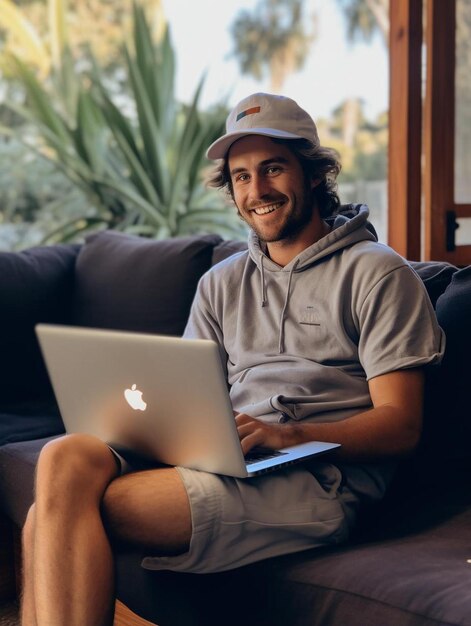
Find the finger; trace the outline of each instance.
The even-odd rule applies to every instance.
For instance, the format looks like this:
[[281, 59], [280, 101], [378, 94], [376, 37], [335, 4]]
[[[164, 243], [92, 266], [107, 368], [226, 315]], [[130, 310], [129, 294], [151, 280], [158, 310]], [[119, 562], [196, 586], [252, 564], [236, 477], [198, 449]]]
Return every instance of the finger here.
[[240, 440], [241, 439], [246, 436], [247, 436], [253, 432], [257, 429], [257, 425], [253, 423], [245, 423], [247, 424], [242, 424], [237, 426], [237, 430], [239, 435]]
[[258, 421], [254, 418], [244, 413], [240, 413], [236, 415], [235, 420], [237, 425], [254, 422]]
[[263, 441], [263, 433], [260, 431], [255, 431], [241, 439], [241, 445], [244, 456], [252, 449], [260, 445]]

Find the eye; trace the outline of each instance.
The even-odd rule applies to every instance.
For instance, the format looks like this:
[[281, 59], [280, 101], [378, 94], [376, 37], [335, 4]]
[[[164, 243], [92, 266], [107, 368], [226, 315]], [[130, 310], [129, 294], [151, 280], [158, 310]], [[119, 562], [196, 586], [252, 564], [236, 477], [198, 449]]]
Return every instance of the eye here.
[[281, 171], [281, 167], [277, 165], [273, 165], [269, 167], [268, 167], [266, 171], [266, 172], [268, 175], [273, 176], [279, 174]]
[[248, 179], [249, 181], [249, 175], [246, 173], [239, 173], [235, 178], [235, 182], [246, 182]]

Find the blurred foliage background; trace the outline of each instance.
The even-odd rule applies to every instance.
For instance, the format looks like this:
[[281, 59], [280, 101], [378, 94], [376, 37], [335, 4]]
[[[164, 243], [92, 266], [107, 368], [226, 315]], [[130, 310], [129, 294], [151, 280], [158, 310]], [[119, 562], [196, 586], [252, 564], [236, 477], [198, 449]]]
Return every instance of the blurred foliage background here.
[[[208, 163], [203, 155], [209, 143], [221, 133], [228, 107], [222, 101], [204, 112], [199, 105], [204, 76], [190, 104], [177, 102], [174, 92], [176, 56], [171, 37], [171, 25], [166, 24], [160, 0], [65, 0], [0, 0], [0, 249], [20, 249], [34, 244], [81, 240], [86, 233], [97, 228], [115, 228], [153, 238], [214, 231], [225, 237], [246, 238], [246, 229], [218, 192], [204, 188], [203, 179]], [[257, 0], [252, 10], [240, 10], [232, 25], [233, 51], [242, 75], [269, 76], [272, 91], [282, 91], [285, 76], [301, 68], [317, 33], [315, 16], [307, 16], [305, 0]], [[316, 120], [324, 142], [340, 151], [344, 166], [340, 181], [345, 201], [354, 201], [359, 182], [377, 182], [385, 187], [387, 159], [387, 112], [373, 120], [366, 119], [361, 100], [346, 100], [326, 120]], [[350, 38], [370, 37], [373, 32], [381, 33], [387, 46], [388, 0], [337, 0], [345, 15]]]

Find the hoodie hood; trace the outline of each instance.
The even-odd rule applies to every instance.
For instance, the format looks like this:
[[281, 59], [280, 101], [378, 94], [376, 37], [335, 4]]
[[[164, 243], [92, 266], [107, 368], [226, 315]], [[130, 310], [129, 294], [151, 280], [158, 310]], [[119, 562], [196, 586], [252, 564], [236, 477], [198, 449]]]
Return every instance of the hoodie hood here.
[[369, 210], [366, 205], [350, 205], [342, 206], [336, 215], [326, 220], [331, 226], [331, 231], [325, 236], [304, 250], [283, 267], [272, 261], [266, 254], [266, 244], [261, 242], [256, 234], [252, 231], [250, 235], [248, 244], [250, 257], [256, 264], [260, 272], [260, 299], [261, 307], [265, 307], [268, 303], [265, 271], [274, 272], [284, 272], [289, 274], [286, 287], [283, 307], [280, 315], [278, 349], [280, 354], [284, 352], [285, 319], [291, 293], [293, 273], [304, 271], [327, 256], [361, 241], [377, 241], [376, 232], [368, 221]]

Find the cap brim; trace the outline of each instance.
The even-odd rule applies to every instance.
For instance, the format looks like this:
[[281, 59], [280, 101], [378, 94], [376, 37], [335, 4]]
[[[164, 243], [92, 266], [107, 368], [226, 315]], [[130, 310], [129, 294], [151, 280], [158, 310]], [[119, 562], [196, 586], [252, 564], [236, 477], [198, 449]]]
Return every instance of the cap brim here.
[[228, 151], [234, 142], [245, 136], [254, 134], [277, 138], [294, 139], [302, 139], [303, 137], [299, 135], [280, 130], [267, 128], [251, 128], [229, 133], [220, 138], [211, 144], [206, 153], [207, 158], [214, 160], [225, 158]]

